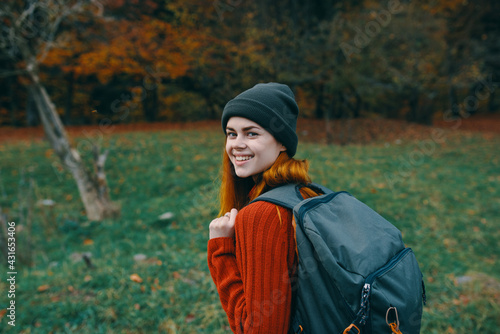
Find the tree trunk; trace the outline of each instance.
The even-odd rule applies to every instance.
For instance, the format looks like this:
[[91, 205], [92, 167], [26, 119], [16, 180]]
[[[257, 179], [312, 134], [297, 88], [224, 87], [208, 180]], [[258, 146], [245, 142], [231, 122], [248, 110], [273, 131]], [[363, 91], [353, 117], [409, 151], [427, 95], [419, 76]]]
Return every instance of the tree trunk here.
[[68, 137], [60, 118], [44, 87], [40, 82], [38, 75], [34, 72], [30, 72], [33, 83], [30, 87], [31, 93], [35, 101], [47, 137], [52, 147], [61, 160], [66, 169], [70, 171], [77, 184], [81, 198], [85, 208], [87, 217], [90, 220], [100, 221], [106, 218], [113, 218], [119, 215], [120, 209], [118, 205], [110, 200], [107, 188], [106, 180], [104, 172], [104, 163], [108, 153], [98, 154], [98, 150], [94, 144], [95, 168], [95, 176], [86, 167], [80, 156], [79, 152], [75, 149], [71, 148]]
[[30, 85], [30, 87], [28, 87], [28, 94], [26, 106], [26, 122], [27, 126], [38, 126], [40, 121], [37, 113], [37, 107], [36, 102], [33, 95], [33, 89]]
[[419, 90], [415, 87], [411, 87], [413, 88], [410, 88], [410, 94], [408, 103], [409, 105], [410, 111], [407, 115], [407, 121], [417, 123], [419, 122], [419, 108], [420, 94]]
[[64, 117], [64, 123], [69, 126], [72, 122], [71, 121], [71, 114], [72, 106], [74, 91], [74, 72], [69, 72], [67, 78], [67, 86], [66, 101]]
[[15, 89], [16, 89], [17, 85], [16, 84], [16, 79], [13, 77], [9, 77], [9, 85], [8, 83], [9, 91], [9, 96], [10, 102], [9, 106], [10, 120], [12, 126], [19, 126], [20, 124], [20, 120], [16, 116], [17, 110], [18, 112], [18, 107]]
[[318, 119], [323, 119], [324, 117], [324, 112], [323, 107], [324, 109], [323, 103], [324, 95], [323, 97], [324, 91], [324, 84], [322, 83], [321, 82], [317, 91], [316, 107], [315, 112], [315, 118]]
[[144, 88], [141, 93], [146, 95], [142, 97], [142, 105], [145, 118], [148, 122], [153, 122], [157, 121], [159, 111], [158, 94], [157, 84], [154, 88], [146, 90]]
[[450, 83], [449, 85], [448, 94], [450, 106], [450, 108], [452, 112], [453, 117], [459, 117], [460, 113], [458, 105], [458, 100], [455, 87], [454, 85]]
[[488, 104], [488, 112], [490, 113], [494, 113], [496, 111], [495, 102], [495, 91], [494, 91], [490, 94]]

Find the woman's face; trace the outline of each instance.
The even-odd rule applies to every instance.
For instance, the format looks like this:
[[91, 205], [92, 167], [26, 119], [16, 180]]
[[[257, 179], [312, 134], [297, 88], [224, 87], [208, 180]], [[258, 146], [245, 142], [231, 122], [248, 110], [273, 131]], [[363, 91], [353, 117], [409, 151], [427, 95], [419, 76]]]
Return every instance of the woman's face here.
[[244, 178], [256, 175], [266, 170], [271, 167], [281, 152], [287, 149], [275, 139], [271, 134], [258, 124], [248, 119], [240, 117], [231, 117], [228, 122], [226, 128], [227, 139], [226, 142], [226, 151], [234, 167], [237, 176]]

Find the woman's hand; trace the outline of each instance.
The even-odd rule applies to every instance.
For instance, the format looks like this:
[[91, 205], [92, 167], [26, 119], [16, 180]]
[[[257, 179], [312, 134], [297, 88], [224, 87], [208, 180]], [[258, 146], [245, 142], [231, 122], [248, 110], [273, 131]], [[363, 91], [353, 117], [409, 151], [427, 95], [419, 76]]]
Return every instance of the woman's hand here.
[[223, 216], [215, 219], [210, 223], [209, 228], [209, 237], [210, 239], [222, 237], [234, 237], [234, 229], [235, 221], [238, 210], [234, 208]]

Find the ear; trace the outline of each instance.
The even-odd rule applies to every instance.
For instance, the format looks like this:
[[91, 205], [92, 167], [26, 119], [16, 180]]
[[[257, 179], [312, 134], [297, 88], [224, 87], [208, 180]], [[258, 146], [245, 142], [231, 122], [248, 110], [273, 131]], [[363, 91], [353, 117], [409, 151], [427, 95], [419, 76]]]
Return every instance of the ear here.
[[280, 150], [280, 152], [284, 152], [288, 149], [282, 144], [279, 145], [281, 145]]

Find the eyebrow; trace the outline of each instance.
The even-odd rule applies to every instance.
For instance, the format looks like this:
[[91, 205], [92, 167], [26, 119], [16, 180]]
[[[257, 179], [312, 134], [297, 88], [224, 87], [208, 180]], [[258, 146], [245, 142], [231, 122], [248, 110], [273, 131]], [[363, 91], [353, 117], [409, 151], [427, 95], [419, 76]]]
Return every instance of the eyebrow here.
[[[246, 127], [242, 129], [242, 130], [246, 132], [247, 131], [254, 129], [261, 130], [261, 128], [254, 126], [248, 126], [250, 127]], [[232, 131], [236, 131], [232, 128], [228, 127], [226, 127], [226, 132], [227, 130]]]

